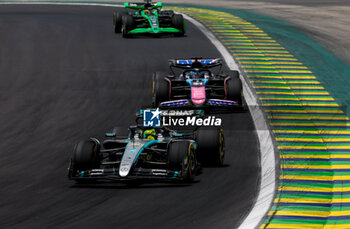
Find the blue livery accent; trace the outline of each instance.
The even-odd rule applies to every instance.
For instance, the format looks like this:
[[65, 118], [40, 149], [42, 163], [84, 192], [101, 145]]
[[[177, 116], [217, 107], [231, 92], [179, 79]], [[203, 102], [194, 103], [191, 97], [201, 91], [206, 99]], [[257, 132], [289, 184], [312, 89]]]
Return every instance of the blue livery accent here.
[[[177, 60], [177, 64], [182, 65], [190, 65], [195, 61], [193, 60]], [[203, 64], [211, 64], [215, 63], [215, 59], [199, 59], [198, 61]]]
[[200, 114], [204, 111], [202, 110], [198, 110], [197, 118], [198, 117], [200, 117]]
[[[193, 82], [198, 80], [196, 79], [186, 79], [186, 81], [191, 87], [193, 83]], [[200, 79], [201, 82], [203, 82], [203, 85], [206, 85], [209, 80], [210, 79]]]
[[179, 172], [177, 171], [175, 171], [173, 177], [174, 178], [176, 178]]
[[234, 106], [237, 104], [233, 101], [223, 101], [211, 99], [209, 101], [210, 104], [215, 105], [223, 105]]
[[183, 136], [185, 134], [179, 133], [173, 133], [173, 136]]
[[179, 101], [167, 102], [162, 102], [161, 105], [164, 106], [168, 107], [173, 106], [182, 106], [188, 103], [188, 100], [177, 100]]
[[106, 133], [105, 135], [108, 137], [115, 137], [117, 135], [114, 133]]

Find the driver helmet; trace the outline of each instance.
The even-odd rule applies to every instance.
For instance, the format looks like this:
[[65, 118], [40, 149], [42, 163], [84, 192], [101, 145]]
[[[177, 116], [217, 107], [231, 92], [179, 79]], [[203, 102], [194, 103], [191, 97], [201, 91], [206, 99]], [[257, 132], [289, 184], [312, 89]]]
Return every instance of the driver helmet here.
[[196, 79], [194, 78], [199, 78], [200, 76], [201, 75], [197, 72], [195, 71], [191, 71], [187, 74], [188, 78]]
[[157, 138], [157, 134], [155, 129], [149, 129], [147, 130], [146, 130], [140, 133], [143, 138], [149, 140], [155, 140]]

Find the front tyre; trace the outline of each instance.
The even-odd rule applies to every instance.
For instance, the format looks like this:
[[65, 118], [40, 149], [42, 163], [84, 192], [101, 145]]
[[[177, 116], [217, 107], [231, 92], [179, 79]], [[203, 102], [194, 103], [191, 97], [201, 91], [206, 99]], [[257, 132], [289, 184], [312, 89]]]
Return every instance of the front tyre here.
[[220, 128], [200, 128], [196, 133], [196, 139], [198, 146], [198, 151], [197, 149], [199, 161], [205, 165], [214, 166], [221, 166], [224, 164], [225, 148], [224, 134], [222, 129]]
[[231, 76], [231, 78], [227, 81], [226, 86], [226, 95], [228, 100], [232, 100], [237, 102], [240, 107], [244, 106], [243, 105], [242, 94], [242, 83], [239, 77], [239, 72], [237, 71], [232, 71]]
[[153, 94], [153, 105], [154, 107], [158, 107], [160, 103], [166, 101], [170, 99], [169, 96], [170, 85], [169, 84], [165, 79], [165, 73], [159, 72], [155, 72], [153, 75], [152, 96]]
[[117, 33], [121, 33], [122, 27], [122, 18], [123, 14], [120, 12], [114, 12], [113, 14], [113, 18], [114, 32]]
[[122, 36], [125, 38], [130, 38], [132, 35], [128, 33], [134, 28], [134, 21], [132, 16], [128, 15], [124, 15], [122, 18], [122, 29], [121, 27]]
[[172, 17], [172, 23], [173, 27], [181, 31], [178, 33], [173, 34], [176, 36], [184, 36], [185, 32], [186, 32], [184, 20], [182, 15], [180, 14], [174, 14]]
[[73, 154], [72, 161], [72, 165], [74, 170], [87, 170], [92, 169], [98, 167], [99, 161], [99, 155], [100, 145], [96, 142], [90, 139], [85, 141], [80, 141], [75, 147]]
[[193, 143], [186, 141], [175, 141], [170, 143], [169, 142], [168, 153], [168, 165], [170, 170], [177, 171], [180, 175], [186, 181], [192, 181], [194, 177], [195, 172], [197, 163], [194, 150]]

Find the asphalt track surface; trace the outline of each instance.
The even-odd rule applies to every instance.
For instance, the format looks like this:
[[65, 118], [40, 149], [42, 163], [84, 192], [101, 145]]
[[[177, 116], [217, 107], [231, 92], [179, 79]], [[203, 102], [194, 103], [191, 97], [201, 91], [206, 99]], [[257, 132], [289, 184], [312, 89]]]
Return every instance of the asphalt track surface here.
[[226, 165], [221, 168], [205, 168], [194, 184], [177, 186], [169, 184], [145, 184], [136, 187], [122, 184], [102, 184], [90, 186], [79, 186], [68, 180], [66, 176], [68, 163], [73, 146], [77, 141], [93, 136], [101, 138], [109, 128], [133, 124], [135, 112], [142, 106], [151, 102], [151, 73], [157, 70], [167, 71], [167, 59], [173, 57], [203, 56], [216, 57], [219, 53], [200, 31], [187, 22], [188, 36], [181, 38], [168, 37], [158, 38], [143, 37], [132, 39], [124, 39], [112, 32], [112, 12], [116, 9], [101, 7], [55, 6], [0, 6], [0, 136], [0, 228], [192, 228], [233, 228], [239, 225], [254, 203], [259, 185], [259, 150], [253, 124], [249, 113], [228, 114], [224, 119], [226, 138]]

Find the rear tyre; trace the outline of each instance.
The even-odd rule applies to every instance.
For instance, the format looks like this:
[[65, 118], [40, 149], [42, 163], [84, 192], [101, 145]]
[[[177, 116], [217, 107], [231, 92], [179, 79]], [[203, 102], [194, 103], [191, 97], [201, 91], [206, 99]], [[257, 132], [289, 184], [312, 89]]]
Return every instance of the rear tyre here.
[[181, 32], [173, 34], [176, 36], [184, 36], [185, 32], [185, 25], [183, 17], [181, 14], [174, 14], [172, 17], [172, 23], [174, 27], [175, 28], [181, 31]]
[[239, 78], [240, 73], [238, 72], [240, 71], [234, 70], [230, 71], [229, 72], [229, 76], [231, 76], [231, 77], [236, 79]]
[[224, 163], [225, 150], [224, 148], [225, 144], [224, 139], [224, 134], [222, 129], [220, 128], [200, 128], [196, 133], [196, 139], [198, 146], [197, 153], [198, 151], [198, 158], [200, 163], [203, 163], [203, 165], [216, 166], [222, 166]]
[[161, 12], [160, 10], [159, 16], [171, 16], [175, 13], [174, 12], [173, 10], [162, 10]]
[[132, 35], [127, 32], [129, 32], [133, 29], [134, 25], [134, 21], [132, 16], [128, 15], [124, 15], [123, 17], [122, 15], [122, 26], [121, 31], [124, 38], [130, 38]]
[[170, 90], [169, 86], [170, 86], [168, 82], [165, 79], [165, 74], [160, 72], [155, 72], [153, 75], [152, 96], [153, 94], [153, 105], [154, 107], [158, 107], [160, 103], [165, 101], [169, 100], [169, 90]]
[[117, 33], [121, 33], [122, 25], [122, 18], [123, 14], [120, 12], [115, 12], [114, 11], [113, 16], [114, 32]]
[[239, 77], [239, 72], [237, 71], [232, 71], [231, 76], [231, 78], [227, 81], [226, 86], [227, 95], [227, 99], [235, 101], [237, 101], [238, 105], [242, 107], [243, 106], [242, 95], [242, 83]]
[[180, 175], [187, 181], [191, 181], [193, 180], [196, 167], [196, 160], [194, 150], [190, 142], [184, 141], [174, 141], [169, 144], [168, 151], [168, 161], [169, 169], [172, 170], [180, 172]]

